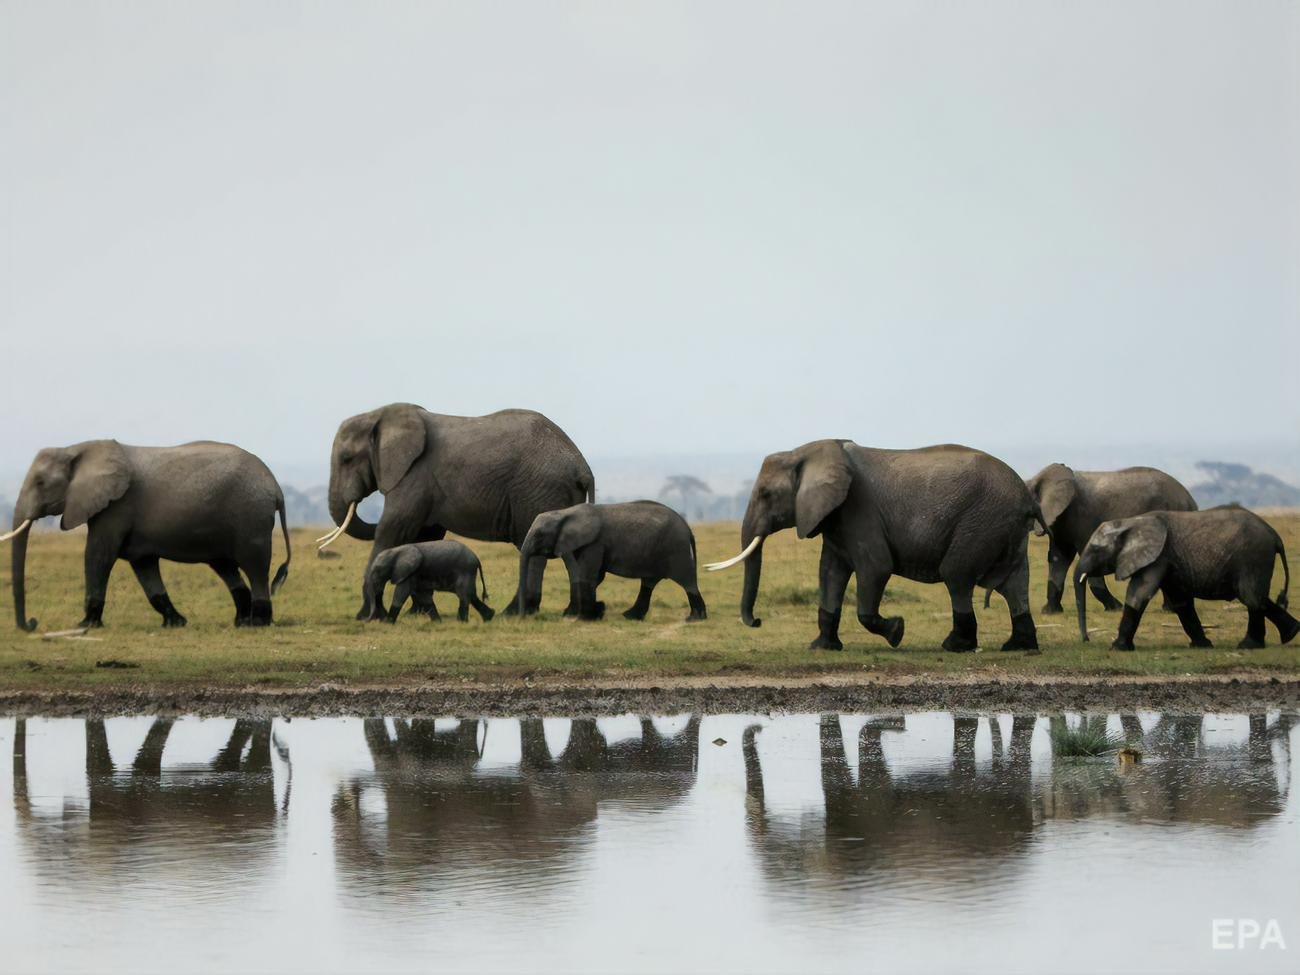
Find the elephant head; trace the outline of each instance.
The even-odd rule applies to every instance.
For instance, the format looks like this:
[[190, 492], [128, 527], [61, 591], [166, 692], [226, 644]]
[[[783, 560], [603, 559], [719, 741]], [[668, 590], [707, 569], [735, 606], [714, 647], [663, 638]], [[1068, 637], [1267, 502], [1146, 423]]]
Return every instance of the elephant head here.
[[38, 452], [29, 469], [15, 505], [12, 531], [0, 537], [0, 541], [12, 538], [12, 583], [16, 618], [19, 629], [35, 630], [36, 620], [25, 617], [25, 562], [30, 527], [39, 518], [61, 514], [61, 527], [66, 530], [82, 526], [126, 492], [130, 484], [131, 474], [126, 453], [115, 440], [96, 440], [61, 448], [47, 448]]
[[600, 533], [601, 521], [595, 506], [590, 504], [581, 504], [567, 508], [540, 513], [534, 520], [520, 548], [520, 593], [530, 592], [529, 566], [532, 560], [562, 557], [596, 540]]
[[1154, 562], [1163, 552], [1167, 539], [1167, 527], [1161, 519], [1150, 514], [1105, 522], [1096, 529], [1080, 556], [1075, 583], [1075, 591], [1081, 639], [1087, 642], [1086, 613], [1086, 602], [1084, 598], [1084, 582], [1089, 575], [1104, 575], [1114, 573], [1117, 580], [1122, 581]]
[[745, 560], [745, 575], [740, 617], [747, 626], [758, 627], [762, 621], [752, 616], [761, 574], [763, 539], [777, 531], [795, 527], [799, 538], [816, 537], [826, 521], [847, 498], [852, 476], [844, 440], [820, 440], [789, 451], [772, 454], [765, 458], [756, 481], [742, 522], [740, 554], [730, 560], [706, 566], [715, 572]]
[[420, 407], [410, 404], [393, 404], [350, 418], [340, 424], [333, 443], [328, 497], [329, 511], [338, 529], [323, 539], [331, 541], [344, 531], [355, 538], [367, 541], [375, 538], [375, 526], [356, 515], [356, 505], [376, 490], [388, 494], [403, 480], [412, 465], [426, 450], [427, 433]]
[[1035, 534], [1040, 536], [1046, 534], [1074, 501], [1077, 491], [1075, 472], [1068, 466], [1058, 463], [1053, 463], [1045, 468], [1027, 482], [1028, 489], [1038, 503], [1042, 513], [1044, 527], [1035, 527]]

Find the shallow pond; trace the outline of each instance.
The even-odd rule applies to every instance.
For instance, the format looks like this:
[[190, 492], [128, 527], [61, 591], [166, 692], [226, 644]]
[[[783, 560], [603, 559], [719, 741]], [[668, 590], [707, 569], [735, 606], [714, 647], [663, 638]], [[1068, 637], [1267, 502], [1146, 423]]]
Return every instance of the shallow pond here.
[[[1293, 715], [1092, 715], [1117, 738], [1141, 743], [1142, 762], [1053, 758], [1050, 735], [1081, 716], [919, 715], [435, 720], [1, 720], [0, 824], [0, 924], [4, 970], [516, 970], [935, 971], [1294, 971], [1300, 968], [1300, 837], [1294, 788], [1300, 731]], [[1286, 948], [1265, 937], [1271, 919]]]

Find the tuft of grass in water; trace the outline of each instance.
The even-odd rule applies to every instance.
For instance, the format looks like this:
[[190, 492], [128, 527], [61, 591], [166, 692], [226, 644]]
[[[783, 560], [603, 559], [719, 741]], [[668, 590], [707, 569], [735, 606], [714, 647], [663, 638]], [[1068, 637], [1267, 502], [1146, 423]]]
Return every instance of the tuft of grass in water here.
[[1054, 755], [1058, 757], [1096, 757], [1117, 751], [1125, 745], [1124, 740], [1107, 732], [1104, 726], [1085, 721], [1073, 729], [1063, 725], [1051, 728], [1051, 741]]

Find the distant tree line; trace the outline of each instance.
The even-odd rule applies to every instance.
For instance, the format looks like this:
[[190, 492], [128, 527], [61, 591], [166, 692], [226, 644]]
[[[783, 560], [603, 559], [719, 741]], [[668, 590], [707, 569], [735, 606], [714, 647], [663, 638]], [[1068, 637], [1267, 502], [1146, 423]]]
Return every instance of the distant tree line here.
[[1209, 461], [1200, 461], [1196, 466], [1207, 476], [1207, 480], [1191, 486], [1190, 490], [1198, 505], [1203, 508], [1234, 502], [1250, 508], [1284, 507], [1300, 507], [1300, 489], [1272, 475], [1254, 472], [1248, 465]]

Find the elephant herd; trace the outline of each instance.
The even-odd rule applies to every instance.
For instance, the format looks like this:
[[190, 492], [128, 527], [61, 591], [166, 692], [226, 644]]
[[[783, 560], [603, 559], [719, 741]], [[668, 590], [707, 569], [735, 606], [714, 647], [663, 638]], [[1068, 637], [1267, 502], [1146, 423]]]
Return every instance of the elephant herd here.
[[[1300, 632], [1300, 623], [1287, 610], [1288, 568], [1282, 539], [1261, 517], [1233, 505], [1200, 512], [1182, 484], [1151, 467], [1089, 474], [1054, 463], [1025, 483], [1007, 464], [982, 451], [955, 445], [889, 451], [831, 438], [770, 455], [761, 464], [741, 526], [740, 555], [706, 566], [717, 571], [744, 562], [740, 617], [754, 628], [765, 538], [784, 529], [822, 540], [815, 649], [839, 650], [842, 609], [849, 577], [857, 577], [857, 621], [896, 648], [904, 639], [904, 618], [880, 615], [882, 595], [891, 576], [946, 586], [953, 623], [943, 649], [966, 653], [980, 645], [972, 598], [977, 586], [1005, 598], [1012, 631], [1001, 650], [1039, 650], [1029, 599], [1028, 533], [1049, 535], [1046, 613], [1059, 613], [1071, 562], [1080, 560], [1074, 591], [1082, 640], [1087, 640], [1085, 583], [1106, 610], [1124, 609], [1113, 649], [1130, 650], [1147, 602], [1159, 592], [1194, 646], [1209, 646], [1193, 599], [1240, 600], [1249, 617], [1241, 648], [1264, 646], [1266, 620], [1285, 644]], [[359, 619], [394, 620], [405, 602], [436, 618], [432, 592], [456, 592], [462, 621], [472, 605], [486, 622], [492, 615], [477, 556], [445, 535], [514, 544], [520, 551], [519, 585], [505, 612], [523, 616], [538, 611], [547, 559], [562, 559], [570, 580], [567, 614], [597, 620], [605, 613], [596, 591], [607, 573], [640, 580], [640, 595], [623, 616], [641, 620], [657, 583], [668, 578], [685, 590], [692, 622], [708, 618], [698, 585], [694, 534], [679, 515], [654, 501], [596, 505], [594, 476], [580, 450], [556, 424], [537, 412], [511, 409], [476, 418], [438, 414], [399, 402], [347, 419], [339, 426], [330, 455], [329, 510], [337, 527], [319, 540], [322, 548], [343, 534], [373, 543], [361, 584]], [[41, 517], [59, 515], [64, 530], [86, 525], [84, 627], [101, 626], [107, 582], [116, 560], [128, 561], [165, 627], [185, 625], [163, 586], [158, 560], [208, 564], [232, 593], [236, 625], [265, 626], [272, 622], [271, 596], [286, 579], [290, 558], [282, 490], [261, 459], [233, 445], [201, 441], [174, 447], [137, 447], [101, 439], [38, 452], [20, 490], [11, 531], [14, 610], [20, 629], [36, 628], [26, 615], [25, 563], [30, 526]], [[286, 560], [270, 578], [272, 536], [277, 513], [286, 544]], [[378, 490], [385, 502], [375, 525], [358, 515], [358, 503]], [[1275, 556], [1281, 556], [1285, 581], [1275, 598], [1268, 597]], [[1107, 590], [1103, 576], [1130, 581], [1122, 604]], [[384, 609], [384, 589], [394, 585], [392, 604]]]

